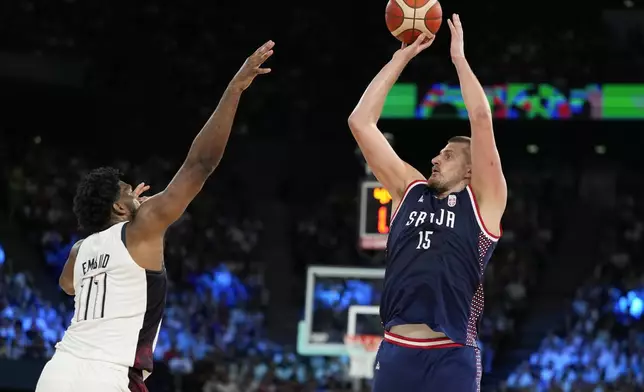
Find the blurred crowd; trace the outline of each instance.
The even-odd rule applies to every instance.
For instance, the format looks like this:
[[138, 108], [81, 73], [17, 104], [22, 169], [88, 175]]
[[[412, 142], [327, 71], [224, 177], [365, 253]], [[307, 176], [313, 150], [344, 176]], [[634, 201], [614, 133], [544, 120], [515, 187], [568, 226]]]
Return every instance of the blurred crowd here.
[[[204, 290], [201, 294], [174, 291], [169, 294], [165, 317], [155, 353], [155, 359], [164, 362], [172, 374], [184, 377], [182, 383], [185, 390], [200, 390], [207, 392], [302, 391], [330, 390], [341, 391], [346, 382], [344, 377], [346, 362], [321, 357], [309, 358], [298, 357], [287, 347], [273, 343], [263, 335], [263, 314], [253, 307], [251, 301], [236, 298], [237, 293], [230, 287], [237, 285], [208, 284], [204, 281], [195, 285]], [[73, 312], [69, 303], [62, 302], [54, 306], [35, 289], [32, 279], [26, 273], [8, 274], [4, 267], [0, 267], [0, 359], [48, 359], [53, 355], [55, 343], [60, 340]], [[235, 278], [221, 270], [215, 273], [220, 279]], [[217, 289], [223, 290], [215, 295], [207, 291]], [[238, 282], [239, 287], [253, 287]]]
[[[155, 354], [157, 359], [165, 362], [176, 374], [193, 374], [195, 382], [205, 383], [213, 377], [227, 377], [237, 383], [250, 382], [258, 383], [272, 377], [278, 380], [295, 380], [302, 386], [309, 382], [327, 386], [333, 380], [345, 380], [347, 358], [305, 358], [294, 355], [293, 349], [273, 343], [266, 335], [263, 315], [268, 297], [263, 280], [263, 268], [253, 261], [256, 245], [262, 233], [262, 222], [252, 218], [252, 211], [235, 192], [234, 183], [223, 170], [206, 190], [208, 197], [199, 197], [180, 221], [172, 227], [167, 236], [166, 263], [171, 285], [166, 314]], [[486, 273], [486, 312], [481, 324], [481, 341], [485, 370], [489, 372], [498, 346], [507, 336], [511, 336], [516, 318], [521, 316], [540, 264], [546, 262], [551, 251], [554, 226], [550, 205], [552, 194], [568, 185], [562, 176], [552, 178], [547, 170], [538, 175], [526, 175], [525, 171], [509, 172], [510, 200], [504, 223], [504, 237]], [[24, 225], [32, 243], [40, 249], [50, 271], [57, 276], [73, 243], [78, 239], [71, 203], [76, 183], [87, 170], [88, 164], [80, 158], [63, 156], [36, 144], [20, 164], [8, 171], [10, 217]], [[302, 279], [307, 264], [340, 265], [352, 264], [367, 267], [383, 266], [383, 252], [356, 251], [355, 227], [357, 223], [355, 187], [339, 187], [313, 211], [294, 207], [293, 250], [298, 276]], [[44, 301], [29, 283], [28, 275], [2, 275], [5, 282], [2, 290], [4, 355], [13, 358], [37, 355], [44, 358], [51, 355], [71, 316], [71, 301], [67, 300], [54, 304]], [[144, 180], [150, 184], [164, 184], [171, 177], [174, 167], [162, 159], [152, 158], [143, 164], [115, 163], [133, 180]], [[339, 328], [337, 336], [341, 337], [346, 324], [346, 308], [352, 304], [378, 305], [379, 295], [377, 287], [364, 296], [356, 295], [328, 307], [334, 310], [323, 314], [334, 322], [324, 324]], [[338, 291], [358, 288], [341, 284]], [[214, 364], [207, 371], [203, 372], [205, 362]], [[44, 161], [51, 162], [46, 166], [39, 165]], [[233, 194], [237, 202], [229, 202]]]
[[[267, 335], [264, 317], [268, 299], [262, 265], [254, 262], [263, 226], [241, 196], [232, 201], [236, 183], [223, 170], [182, 218], [168, 233], [166, 258], [171, 290], [155, 356], [175, 374], [185, 376], [184, 383], [209, 392], [283, 390], [342, 390], [346, 385], [347, 358], [300, 357], [290, 345], [277, 344]], [[642, 255], [643, 212], [637, 187], [630, 193], [623, 193], [615, 203], [621, 207], [607, 227], [601, 255], [604, 262], [598, 266], [593, 279], [580, 289], [571, 307], [570, 324], [566, 335], [551, 334], [529, 361], [509, 376], [507, 387], [528, 390], [574, 390], [579, 386], [596, 385], [600, 392], [642, 382], [643, 337], [638, 332], [643, 305], [644, 271], [637, 261]], [[504, 236], [485, 274], [486, 309], [481, 323], [480, 336], [485, 373], [491, 372], [496, 352], [514, 334], [515, 324], [520, 322], [543, 267], [550, 262], [561, 226], [558, 196], [576, 190], [575, 175], [567, 168], [533, 170], [508, 168], [509, 200], [504, 220]], [[31, 243], [41, 251], [46, 266], [56, 277], [78, 235], [70, 206], [76, 183], [89, 166], [80, 158], [63, 156], [36, 144], [21, 163], [9, 168], [6, 179], [9, 186], [7, 212], [11, 219], [24, 227]], [[48, 358], [71, 317], [71, 301], [43, 296], [28, 272], [10, 273], [0, 266], [0, 358]], [[293, 208], [294, 255], [299, 279], [304, 279], [305, 264], [338, 265], [347, 260], [364, 267], [382, 266], [383, 252], [358, 252], [355, 247], [356, 203], [349, 187], [338, 186], [314, 211]], [[175, 169], [167, 160], [153, 158], [141, 164], [115, 163], [133, 179], [164, 185]], [[375, 284], [365, 296], [343, 297], [328, 307], [334, 310], [323, 314], [333, 322], [323, 324], [337, 328], [340, 337], [346, 324], [346, 308], [352, 304], [377, 305], [378, 289]], [[346, 288], [358, 290], [355, 285], [341, 284]]]
[[[244, 206], [243, 198], [234, 193], [234, 181], [227, 181], [225, 170], [204, 191], [209, 197], [199, 197], [167, 234], [165, 258], [170, 284], [165, 315], [154, 357], [167, 365], [172, 373], [186, 376], [183, 383], [208, 392], [287, 390], [292, 387], [298, 390], [313, 390], [319, 385], [329, 390], [340, 390], [345, 381], [346, 359], [296, 357], [292, 347], [276, 344], [266, 337], [263, 312], [266, 308], [268, 297], [263, 282], [263, 267], [254, 262], [253, 254], [263, 226]], [[40, 249], [48, 269], [56, 276], [61, 270], [71, 246], [79, 238], [71, 206], [76, 183], [87, 170], [87, 164], [80, 158], [63, 157], [53, 151], [35, 146], [21, 164], [9, 170], [10, 198], [9, 211], [12, 219], [25, 225], [33, 245]], [[0, 358], [48, 358], [53, 354], [55, 342], [59, 341], [73, 313], [73, 301], [64, 298], [54, 305], [34, 288], [33, 281], [26, 273], [9, 274], [0, 269], [2, 280], [0, 284], [0, 343]], [[171, 177], [174, 167], [162, 159], [153, 158], [147, 163], [135, 166], [125, 162], [114, 163], [130, 178], [142, 179], [151, 184], [165, 184]], [[53, 163], [45, 167], [39, 165], [43, 160]]]
[[533, 354], [527, 362], [520, 365], [507, 379], [507, 387], [528, 391], [570, 391], [587, 390], [595, 392], [620, 391], [624, 392], [644, 390], [644, 320], [642, 314], [644, 307], [644, 266], [641, 261], [644, 249], [642, 238], [644, 231], [644, 211], [642, 203], [642, 187], [628, 180], [631, 173], [624, 171], [618, 189], [627, 190], [616, 199], [616, 209], [607, 223], [602, 242], [599, 262], [585, 284], [577, 290], [571, 304], [565, 333], [560, 334], [552, 333], [544, 339], [538, 351]]
[[495, 353], [502, 344], [517, 338], [514, 334], [516, 324], [520, 322], [525, 314], [530, 294], [539, 282], [539, 271], [549, 263], [555, 250], [556, 231], [562, 224], [557, 213], [556, 195], [566, 191], [573, 186], [571, 178], [565, 170], [557, 171], [541, 170], [535, 173], [524, 169], [507, 172], [509, 194], [508, 205], [503, 219], [504, 233], [495, 253], [486, 270], [484, 278], [485, 308], [479, 334], [479, 338], [481, 342], [484, 371], [490, 373]]
[[[217, 181], [211, 181], [204, 192], [209, 196], [198, 198], [184, 215], [168, 232], [165, 258], [171, 290], [168, 296], [166, 312], [155, 355], [156, 359], [165, 362], [174, 374], [189, 375], [185, 381], [207, 391], [234, 390], [247, 391], [284, 389], [291, 381], [302, 387], [318, 384], [333, 388], [335, 381], [342, 385], [346, 362], [325, 358], [297, 358], [292, 349], [273, 343], [265, 337], [263, 314], [267, 299], [263, 284], [262, 266], [254, 263], [253, 253], [263, 226], [244, 208], [243, 197], [235, 188], [234, 180], [227, 180], [225, 170], [217, 173]], [[10, 188], [8, 210], [9, 219], [24, 226], [32, 244], [41, 251], [51, 276], [59, 275], [71, 247], [79, 237], [71, 206], [76, 183], [87, 170], [87, 163], [79, 158], [69, 157], [35, 145], [20, 164], [12, 167], [7, 171], [6, 181]], [[0, 358], [49, 358], [53, 353], [55, 343], [60, 340], [73, 312], [71, 300], [65, 298], [54, 306], [36, 289], [30, 276], [24, 273], [8, 274], [2, 269], [0, 291], [1, 337]], [[143, 179], [150, 184], [166, 184], [176, 169], [162, 159], [154, 158], [140, 166], [116, 161], [117, 166], [132, 179]], [[45, 166], [39, 164], [46, 161], [52, 164]]]
[[5, 267], [0, 264], [0, 358], [19, 359], [23, 358], [38, 359], [50, 358], [54, 351], [52, 346], [63, 337], [64, 327], [71, 319], [71, 314], [63, 303], [54, 305], [49, 301], [42, 300], [43, 296], [37, 291], [29, 275], [24, 273], [18, 273], [14, 275], [5, 273]]

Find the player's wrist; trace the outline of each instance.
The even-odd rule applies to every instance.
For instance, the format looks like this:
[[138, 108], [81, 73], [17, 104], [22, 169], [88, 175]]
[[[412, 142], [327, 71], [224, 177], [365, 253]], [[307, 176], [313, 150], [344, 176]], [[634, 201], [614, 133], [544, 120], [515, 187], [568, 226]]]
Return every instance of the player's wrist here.
[[234, 80], [232, 80], [229, 84], [227, 88], [228, 92], [236, 94], [240, 94], [244, 91], [244, 87], [243, 83], [238, 82]]
[[467, 62], [467, 61], [464, 55], [458, 55], [456, 56], [452, 55], [451, 58], [453, 63], [457, 66], [461, 64], [466, 64]]
[[411, 56], [403, 50], [398, 50], [392, 57], [392, 61], [396, 62], [400, 62], [404, 64], [405, 65], [410, 62], [413, 57], [414, 56]]

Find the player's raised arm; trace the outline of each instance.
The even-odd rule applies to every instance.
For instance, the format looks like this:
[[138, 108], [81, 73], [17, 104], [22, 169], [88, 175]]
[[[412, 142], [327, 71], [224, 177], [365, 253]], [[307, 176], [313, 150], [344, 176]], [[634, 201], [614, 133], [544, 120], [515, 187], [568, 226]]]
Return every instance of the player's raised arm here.
[[73, 246], [67, 259], [59, 278], [59, 285], [63, 291], [67, 294], [72, 296], [75, 294], [73, 277], [73, 273], [77, 255], [81, 244], [82, 244], [83, 240], [78, 240]]
[[195, 138], [183, 164], [166, 188], [146, 201], [140, 208], [134, 221], [128, 231], [141, 235], [161, 233], [181, 216], [189, 204], [199, 192], [207, 179], [218, 165], [223, 155], [231, 130], [235, 115], [242, 92], [247, 88], [258, 74], [264, 74], [270, 72], [270, 68], [261, 68], [262, 64], [272, 55], [274, 42], [268, 41], [254, 52], [244, 63], [227, 87], [215, 111]]
[[471, 124], [471, 154], [472, 164], [471, 187], [477, 199], [481, 216], [489, 230], [494, 234], [500, 234], [500, 220], [506, 206], [507, 198], [507, 187], [494, 137], [491, 108], [483, 88], [470, 67], [465, 57], [462, 25], [458, 15], [454, 14], [452, 20], [447, 20], [451, 33], [451, 57], [458, 74], [463, 98]]
[[405, 67], [413, 57], [431, 45], [434, 39], [421, 35], [413, 44], [403, 48], [395, 53], [391, 61], [385, 65], [369, 85], [349, 118], [349, 126], [369, 166], [377, 178], [396, 200], [401, 198], [408, 184], [415, 180], [424, 180], [425, 178], [420, 172], [406, 163], [398, 156], [377, 126], [384, 104], [387, 95]]

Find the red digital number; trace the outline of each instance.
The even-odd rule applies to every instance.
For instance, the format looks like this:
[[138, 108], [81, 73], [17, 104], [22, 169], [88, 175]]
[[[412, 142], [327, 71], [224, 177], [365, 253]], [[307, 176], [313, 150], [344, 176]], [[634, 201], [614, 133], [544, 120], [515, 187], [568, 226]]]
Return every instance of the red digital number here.
[[380, 206], [378, 210], [378, 214], [377, 227], [378, 232], [382, 234], [385, 234], [389, 233], [389, 228], [387, 224], [388, 207], [384, 206]]

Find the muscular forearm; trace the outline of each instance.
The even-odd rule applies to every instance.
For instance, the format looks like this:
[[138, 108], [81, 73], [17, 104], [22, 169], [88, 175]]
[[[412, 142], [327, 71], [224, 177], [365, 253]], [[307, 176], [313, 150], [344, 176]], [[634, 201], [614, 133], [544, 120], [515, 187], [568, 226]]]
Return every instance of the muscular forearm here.
[[351, 116], [354, 121], [376, 123], [380, 117], [386, 97], [394, 84], [409, 61], [405, 56], [395, 56], [383, 68], [371, 82], [354, 110]]
[[216, 109], [194, 140], [187, 157], [186, 161], [196, 162], [212, 170], [218, 165], [223, 155], [228, 140], [230, 135], [232, 126], [242, 92], [241, 89], [229, 86], [222, 96]]
[[491, 109], [487, 97], [483, 88], [464, 57], [453, 58], [453, 62], [456, 68], [460, 82], [463, 99], [467, 110], [471, 120], [478, 118], [491, 116]]

